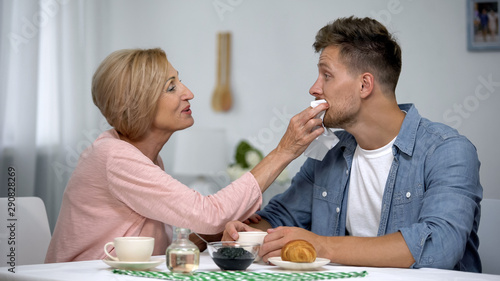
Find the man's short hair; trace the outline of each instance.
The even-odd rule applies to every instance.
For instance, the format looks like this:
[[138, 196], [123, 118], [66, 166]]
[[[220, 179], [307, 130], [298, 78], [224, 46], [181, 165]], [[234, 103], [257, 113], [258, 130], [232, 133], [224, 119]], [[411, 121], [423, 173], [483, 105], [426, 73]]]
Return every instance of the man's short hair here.
[[316, 52], [320, 52], [329, 46], [334, 46], [338, 47], [341, 60], [347, 67], [352, 74], [360, 74], [365, 72], [369, 72], [373, 74], [376, 80], [388, 90], [395, 92], [402, 66], [401, 49], [395, 39], [381, 23], [371, 18], [357, 18], [352, 16], [347, 18], [340, 18], [330, 23], [319, 30], [316, 36], [313, 46]]

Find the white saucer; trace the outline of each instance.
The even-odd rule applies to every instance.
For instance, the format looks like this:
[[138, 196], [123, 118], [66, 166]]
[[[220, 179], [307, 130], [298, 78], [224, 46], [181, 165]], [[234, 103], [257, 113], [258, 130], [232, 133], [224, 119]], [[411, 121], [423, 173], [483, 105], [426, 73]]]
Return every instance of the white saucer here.
[[297, 270], [309, 270], [318, 268], [327, 264], [330, 263], [330, 259], [320, 258], [316, 258], [315, 262], [309, 263], [301, 263], [285, 261], [282, 261], [281, 257], [271, 257], [268, 259], [271, 263], [286, 269]]
[[146, 270], [157, 266], [165, 262], [165, 259], [153, 259], [149, 261], [139, 262], [114, 261], [107, 258], [102, 260], [104, 261], [103, 262], [110, 266], [114, 268], [128, 270]]

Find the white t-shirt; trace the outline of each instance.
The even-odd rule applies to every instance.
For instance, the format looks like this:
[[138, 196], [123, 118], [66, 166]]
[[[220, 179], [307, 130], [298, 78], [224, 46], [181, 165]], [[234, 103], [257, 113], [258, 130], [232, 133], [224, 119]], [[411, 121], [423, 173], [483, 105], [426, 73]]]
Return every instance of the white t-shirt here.
[[382, 199], [384, 192], [387, 179], [394, 157], [392, 153], [392, 146], [396, 138], [383, 147], [373, 150], [364, 150], [358, 144], [354, 154], [351, 171], [348, 197], [346, 227], [349, 235], [353, 236], [368, 237], [373, 237], [377, 236], [380, 222]]

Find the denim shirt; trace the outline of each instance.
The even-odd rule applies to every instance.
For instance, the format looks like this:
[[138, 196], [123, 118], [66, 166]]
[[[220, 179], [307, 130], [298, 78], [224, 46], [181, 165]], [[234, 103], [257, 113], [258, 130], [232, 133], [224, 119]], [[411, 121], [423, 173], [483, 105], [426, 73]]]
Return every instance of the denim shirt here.
[[[411, 268], [431, 267], [476, 272], [481, 272], [481, 264], [477, 249], [479, 244], [477, 233], [480, 217], [480, 202], [482, 198], [482, 188], [479, 178], [480, 164], [475, 147], [468, 139], [444, 124], [432, 122], [420, 116], [416, 108], [411, 104], [404, 104], [399, 107], [407, 113], [399, 133], [392, 147], [394, 158], [388, 177], [383, 195], [378, 236], [400, 231], [415, 261]], [[259, 214], [274, 227], [281, 226], [294, 226], [303, 228], [324, 236], [346, 236], [346, 217], [351, 163], [357, 143], [353, 136], [345, 131], [336, 131], [340, 141], [321, 161], [308, 158], [292, 180], [291, 185], [284, 193], [275, 196]]]

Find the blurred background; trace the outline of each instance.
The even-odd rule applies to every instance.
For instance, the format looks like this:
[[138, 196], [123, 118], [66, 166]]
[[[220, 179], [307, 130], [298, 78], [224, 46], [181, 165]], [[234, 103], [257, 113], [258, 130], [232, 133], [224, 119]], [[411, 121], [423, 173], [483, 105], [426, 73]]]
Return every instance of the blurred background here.
[[[56, 221], [65, 187], [82, 151], [91, 144], [98, 135], [109, 126], [91, 100], [90, 87], [92, 76], [99, 63], [112, 51], [125, 48], [163, 48], [185, 85], [196, 95], [190, 104], [195, 122], [193, 127], [175, 134], [161, 152], [167, 171], [188, 185], [201, 179], [212, 186], [199, 188], [202, 193], [209, 194], [231, 182], [225, 168], [233, 162], [236, 147], [243, 139], [264, 154], [269, 153], [278, 143], [291, 117], [306, 108], [313, 98], [307, 92], [316, 79], [318, 54], [314, 53], [312, 46], [316, 32], [327, 23], [337, 18], [347, 16], [372, 17], [385, 24], [395, 35], [403, 49], [403, 68], [396, 94], [400, 103], [414, 103], [424, 117], [455, 127], [476, 145], [481, 162], [481, 180], [484, 190], [484, 197], [500, 199], [499, 147], [496, 141], [500, 138], [498, 121], [500, 116], [500, 50], [470, 50], [473, 11], [469, 6], [473, 1], [444, 0], [440, 1], [380, 0], [347, 1], [325, 0], [306, 1], [292, 0], [142, 0], [0, 0], [0, 197], [7, 196], [7, 169], [14, 166], [16, 173], [16, 196], [39, 196], [44, 200], [52, 229]], [[217, 49], [216, 40], [218, 32], [232, 32], [231, 67], [231, 88], [234, 106], [227, 112], [215, 112], [210, 105], [215, 86]], [[266, 194], [265, 201], [287, 187], [287, 177], [273, 186]], [[302, 155], [287, 168], [289, 178], [295, 174], [305, 159]], [[219, 157], [204, 153], [213, 150]], [[188, 165], [200, 161], [197, 167]]]

